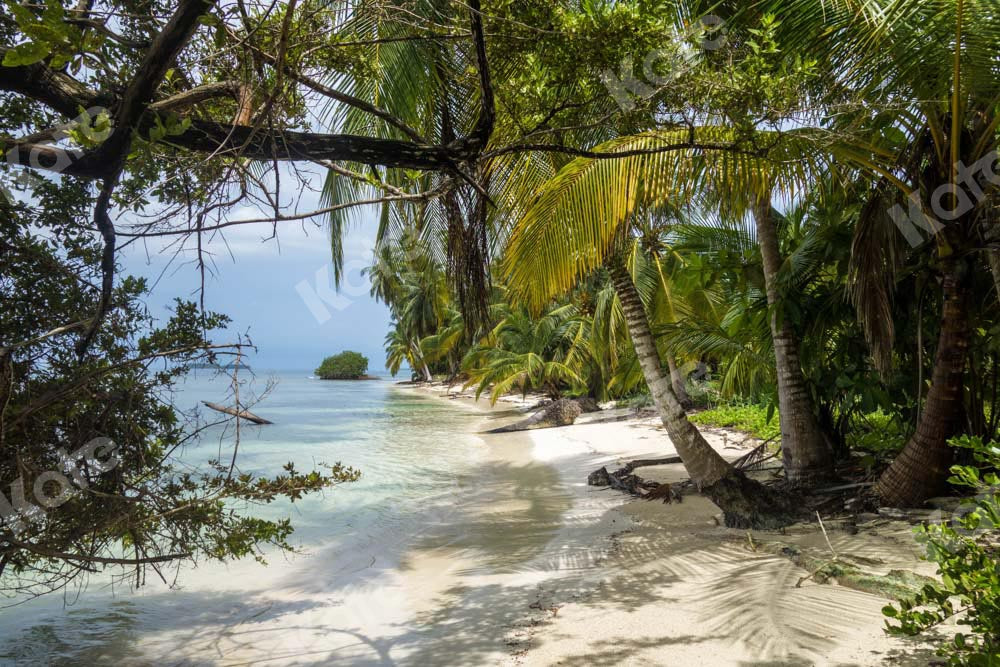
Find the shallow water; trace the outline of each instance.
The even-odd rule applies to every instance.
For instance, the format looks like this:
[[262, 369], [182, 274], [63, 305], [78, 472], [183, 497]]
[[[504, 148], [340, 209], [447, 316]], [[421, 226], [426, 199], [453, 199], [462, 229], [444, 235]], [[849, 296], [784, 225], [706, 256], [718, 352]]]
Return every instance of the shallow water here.
[[[512, 466], [487, 462], [484, 445], [473, 433], [482, 426], [483, 414], [460, 404], [397, 389], [389, 381], [331, 382], [309, 378], [307, 373], [283, 373], [273, 391], [251, 410], [276, 424], [242, 429], [239, 468], [252, 473], [275, 474], [290, 459], [303, 471], [315, 464], [341, 461], [362, 470], [361, 480], [294, 503], [248, 508], [255, 515], [270, 517], [290, 516], [297, 529], [291, 541], [304, 552], [298, 555], [270, 554], [268, 567], [249, 560], [225, 565], [209, 562], [183, 569], [174, 588], [151, 580], [140, 590], [112, 586], [107, 577], [92, 577], [85, 591], [52, 595], [0, 611], [0, 665], [103, 665], [370, 664], [395, 664], [394, 648], [408, 643], [411, 655], [447, 634], [447, 628], [429, 628], [412, 617], [452, 572], [496, 573], [515, 570], [540, 552], [557, 529], [568, 502], [551, 467], [536, 465]], [[203, 399], [226, 403], [227, 381], [202, 372], [184, 383], [175, 402], [191, 407]], [[226, 434], [219, 427], [182, 454], [186, 461], [202, 461], [219, 455]]]

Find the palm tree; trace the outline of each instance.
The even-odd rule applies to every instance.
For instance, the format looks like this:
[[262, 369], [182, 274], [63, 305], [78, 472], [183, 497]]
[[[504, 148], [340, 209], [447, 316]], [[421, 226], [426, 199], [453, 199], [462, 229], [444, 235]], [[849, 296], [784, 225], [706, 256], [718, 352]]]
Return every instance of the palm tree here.
[[393, 318], [392, 329], [386, 340], [390, 358], [387, 362], [394, 375], [404, 357], [412, 367], [420, 371], [425, 381], [432, 381], [432, 374], [420, 346], [421, 339], [435, 333], [442, 325], [449, 310], [449, 295], [441, 270], [430, 256], [420, 252], [418, 247], [404, 243], [400, 246], [383, 245], [374, 264], [366, 269], [372, 284], [371, 292], [373, 297], [387, 305]]
[[774, 212], [769, 196], [759, 199], [752, 213], [757, 233], [768, 305], [770, 310], [769, 322], [775, 361], [784, 468], [789, 482], [798, 486], [809, 486], [831, 476], [833, 468], [832, 451], [819, 425], [815, 408], [806, 383], [799, 357], [799, 341], [788, 319], [780, 314], [781, 298], [779, 287], [779, 275], [783, 261], [780, 253], [777, 227], [774, 221]]
[[[779, 132], [737, 130], [711, 126], [694, 129], [693, 133], [706, 142], [769, 146], [766, 158], [725, 151], [712, 154], [680, 151], [664, 153], [642, 153], [691, 136], [692, 130], [650, 132], [609, 142], [597, 150], [639, 151], [640, 155], [613, 161], [583, 158], [573, 161], [543, 187], [532, 210], [521, 221], [528, 228], [559, 220], [554, 235], [529, 233], [535, 251], [544, 251], [522, 269], [512, 266], [512, 274], [523, 278], [543, 271], [542, 260], [558, 274], [550, 283], [537, 283], [557, 293], [575, 276], [583, 273], [612, 251], [615, 236], [630, 226], [635, 227], [638, 212], [651, 207], [677, 206], [685, 198], [718, 205], [722, 214], [737, 221], [750, 212], [756, 224], [768, 301], [778, 383], [779, 416], [782, 422], [782, 443], [787, 480], [793, 486], [807, 486], [832, 474], [833, 454], [821, 431], [798, 357], [798, 341], [786, 318], [781, 317], [779, 274], [782, 262], [770, 199], [773, 191], [798, 192], [823, 168], [810, 130]], [[562, 252], [567, 261], [556, 258]]]
[[578, 313], [576, 307], [569, 303], [552, 308], [535, 319], [522, 309], [515, 309], [507, 313], [479, 346], [470, 351], [463, 362], [463, 368], [470, 376], [465, 386], [476, 385], [477, 399], [486, 389], [491, 388], [490, 399], [493, 404], [512, 388], [518, 388], [524, 394], [533, 389], [544, 390], [551, 398], [559, 398], [564, 387], [583, 388], [585, 384], [581, 373], [589, 357], [589, 322]]
[[[913, 255], [915, 264], [928, 264], [940, 279], [940, 324], [930, 385], [913, 435], [875, 486], [875, 492], [886, 504], [913, 505], [942, 489], [953, 455], [946, 441], [959, 430], [964, 409], [964, 379], [970, 336], [970, 279], [978, 270], [991, 271], [996, 265], [993, 232], [1000, 216], [989, 194], [997, 182], [981, 170], [970, 178], [967, 167], [994, 162], [1000, 124], [1000, 79], [996, 74], [996, 54], [1000, 44], [1000, 18], [994, 1], [960, 0], [932, 3], [915, 0], [869, 0], [857, 3], [829, 3], [795, 0], [778, 3], [790, 18], [783, 27], [790, 44], [835, 68], [838, 89], [854, 90], [855, 114], [846, 105], [833, 132], [852, 133], [853, 152], [843, 154], [877, 179], [857, 226], [853, 245], [851, 293], [878, 369], [889, 373], [894, 335], [890, 306], [896, 278]], [[919, 226], [932, 231], [932, 240], [921, 243]], [[836, 40], [818, 38], [819, 33], [839, 35]], [[916, 244], [912, 252], [903, 240]]]
[[[640, 152], [640, 157], [610, 161], [575, 159], [545, 186], [512, 231], [502, 269], [514, 295], [538, 311], [551, 299], [569, 290], [579, 278], [604, 265], [610, 273], [642, 372], [662, 421], [689, 474], [699, 487], [722, 508], [730, 525], [767, 525], [787, 521], [788, 510], [771, 491], [747, 479], [717, 453], [688, 419], [684, 409], [673, 390], [669, 373], [664, 371], [643, 302], [625, 264], [625, 251], [635, 229], [636, 211], [640, 204], [640, 192], [657, 192], [648, 182], [640, 188], [639, 172], [663, 174], [671, 171], [653, 168], [666, 166], [671, 158], [668, 153]], [[682, 141], [690, 137], [687, 131], [647, 134], [615, 140], [599, 149], [650, 148], [663, 142]], [[662, 203], [662, 198], [649, 203]]]

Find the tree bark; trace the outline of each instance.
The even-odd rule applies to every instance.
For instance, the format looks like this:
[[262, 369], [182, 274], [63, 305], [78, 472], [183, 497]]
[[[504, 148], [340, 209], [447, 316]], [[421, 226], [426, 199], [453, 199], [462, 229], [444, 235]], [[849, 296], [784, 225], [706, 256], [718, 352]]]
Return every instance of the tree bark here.
[[663, 370], [643, 305], [631, 278], [620, 260], [614, 259], [608, 262], [615, 290], [621, 303], [633, 345], [647, 384], [662, 422], [687, 471], [697, 486], [724, 511], [726, 525], [734, 527], [776, 527], [789, 523], [792, 512], [787, 502], [771, 490], [745, 477], [713, 449], [690, 421], [672, 389], [670, 379]]
[[941, 324], [929, 391], [915, 431], [903, 450], [879, 479], [873, 491], [889, 506], [914, 506], [939, 493], [948, 475], [954, 453], [946, 441], [958, 432], [963, 412], [963, 383], [969, 342], [968, 303], [968, 268], [965, 262], [953, 260], [947, 268], [942, 287], [942, 309]]
[[767, 299], [771, 312], [769, 320], [775, 355], [783, 463], [788, 483], [795, 487], [809, 486], [833, 475], [833, 454], [820, 427], [801, 367], [798, 351], [798, 340], [786, 319], [778, 317], [777, 309], [781, 298], [778, 289], [778, 275], [781, 264], [776, 227], [772, 215], [770, 199], [759, 201], [754, 211], [757, 237], [760, 248]]

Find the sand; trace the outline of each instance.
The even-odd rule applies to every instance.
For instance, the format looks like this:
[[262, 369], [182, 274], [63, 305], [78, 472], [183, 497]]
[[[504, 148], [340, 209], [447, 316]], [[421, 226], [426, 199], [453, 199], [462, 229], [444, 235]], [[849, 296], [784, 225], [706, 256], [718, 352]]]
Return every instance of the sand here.
[[[564, 665], [862, 666], [931, 664], [934, 652], [923, 642], [886, 636], [881, 609], [888, 600], [831, 584], [797, 583], [806, 573], [786, 558], [751, 551], [746, 532], [721, 528], [713, 518], [719, 510], [703, 497], [690, 492], [682, 503], [667, 505], [634, 500], [613, 491], [586, 486], [587, 474], [605, 464], [611, 470], [630, 459], [663, 457], [675, 453], [667, 435], [653, 418], [590, 424], [596, 416], [586, 415], [573, 426], [482, 437], [493, 458], [517, 466], [543, 464], [556, 469], [560, 483], [549, 490], [564, 489], [570, 499], [556, 532], [540, 554], [519, 564], [517, 572], [484, 573], [462, 579], [466, 599], [477, 601], [473, 609], [464, 609], [455, 624], [458, 648], [469, 629], [462, 627], [464, 618], [487, 605], [508, 652], [497, 664], [492, 653], [462, 657], [460, 652], [440, 664]], [[829, 537], [836, 551], [881, 560], [874, 570], [909, 569], [931, 575], [934, 569], [921, 560], [909, 526], [901, 522], [881, 522], [877, 528], [854, 535], [830, 525]], [[754, 533], [756, 542], [770, 539], [828, 549], [821, 533], [813, 526], [795, 526], [784, 535]], [[708, 429], [707, 439], [727, 458], [736, 459], [753, 445], [743, 435]], [[643, 468], [643, 475], [663, 482], [686, 478], [681, 465]], [[530, 439], [530, 451], [518, 451], [511, 443]], [[511, 402], [523, 406], [531, 400]]]
[[[430, 525], [420, 525], [423, 536], [392, 561], [359, 549], [353, 561], [336, 560], [321, 547], [264, 568], [251, 562], [235, 564], [225, 572], [201, 572], [211, 580], [174, 593], [181, 614], [166, 608], [155, 627], [132, 628], [119, 648], [98, 637], [86, 663], [144, 667], [155, 664], [200, 665], [411, 665], [417, 667], [498, 665], [669, 665], [674, 666], [927, 665], [933, 656], [925, 645], [884, 636], [880, 610], [887, 600], [832, 585], [795, 584], [806, 573], [784, 558], [752, 552], [745, 532], [722, 529], [713, 519], [717, 508], [693, 492], [680, 504], [649, 503], [585, 484], [588, 473], [605, 464], [611, 469], [632, 458], [662, 457], [674, 453], [668, 438], [652, 419], [589, 423], [623, 411], [581, 416], [577, 425], [521, 433], [481, 434], [483, 454], [471, 473], [458, 480], [462, 499]], [[884, 559], [883, 567], [926, 568], [907, 525], [886, 523], [876, 532], [852, 536], [833, 529], [829, 536], [837, 550]], [[505, 400], [497, 410], [458, 396], [456, 404], [471, 411], [470, 429], [478, 433], [515, 421], [536, 398]], [[735, 460], [753, 445], [738, 434], [716, 431], [707, 436], [723, 455]], [[812, 526], [791, 531], [779, 539], [826, 548], [823, 538]], [[684, 478], [682, 467], [643, 468], [644, 475], [666, 481]], [[757, 542], [778, 536], [756, 534]], [[128, 624], [128, 605], [119, 608]]]

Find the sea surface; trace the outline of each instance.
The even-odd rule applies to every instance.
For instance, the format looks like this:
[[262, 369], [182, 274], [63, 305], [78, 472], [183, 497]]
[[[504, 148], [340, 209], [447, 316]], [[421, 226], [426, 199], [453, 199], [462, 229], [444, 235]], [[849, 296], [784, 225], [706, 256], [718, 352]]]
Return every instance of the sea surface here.
[[[238, 469], [260, 475], [276, 475], [289, 460], [302, 472], [322, 463], [342, 462], [362, 471], [362, 479], [295, 502], [245, 508], [248, 513], [269, 518], [290, 517], [296, 529], [290, 541], [302, 554], [265, 553], [268, 566], [249, 559], [225, 565], [209, 561], [185, 567], [165, 585], [152, 573], [140, 589], [106, 575], [92, 575], [83, 590], [76, 588], [0, 609], [0, 665], [151, 665], [308, 664], [327, 664], [321, 656], [309, 656], [309, 645], [336, 643], [335, 628], [365, 628], [383, 621], [385, 604], [364, 604], [365, 587], [381, 577], [398, 577], [402, 555], [418, 541], [440, 549], [469, 538], [456, 513], [483, 457], [483, 443], [473, 434], [484, 415], [460, 404], [399, 389], [388, 379], [355, 382], [318, 380], [306, 372], [255, 373], [255, 380], [241, 388], [241, 397], [273, 386], [252, 411], [274, 422], [271, 426], [241, 425]], [[205, 370], [186, 378], [174, 399], [179, 408], [195, 408], [203, 399], [232, 405], [228, 378]], [[183, 450], [182, 460], [193, 465], [228, 454], [232, 443], [232, 428], [210, 427], [197, 444]], [[339, 664], [388, 664], [377, 647], [367, 647], [335, 662]], [[344, 630], [345, 641], [359, 643], [358, 630]], [[252, 624], [256, 631], [244, 639], [240, 635]], [[406, 607], [406, 599], [387, 606]], [[205, 409], [204, 418], [218, 416]]]

